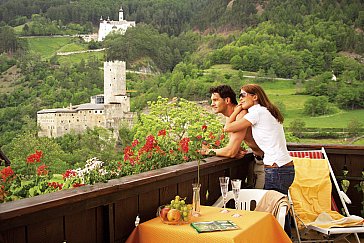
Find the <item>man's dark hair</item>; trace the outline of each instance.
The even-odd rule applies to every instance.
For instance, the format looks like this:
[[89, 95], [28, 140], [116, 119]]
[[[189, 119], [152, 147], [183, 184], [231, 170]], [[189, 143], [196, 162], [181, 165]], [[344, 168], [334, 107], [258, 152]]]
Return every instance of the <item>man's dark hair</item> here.
[[221, 98], [230, 98], [231, 102], [232, 103], [236, 105], [238, 104], [237, 100], [236, 99], [236, 94], [233, 90], [229, 85], [220, 85], [218, 86], [209, 88], [211, 89], [209, 90], [210, 94], [217, 93], [219, 94]]

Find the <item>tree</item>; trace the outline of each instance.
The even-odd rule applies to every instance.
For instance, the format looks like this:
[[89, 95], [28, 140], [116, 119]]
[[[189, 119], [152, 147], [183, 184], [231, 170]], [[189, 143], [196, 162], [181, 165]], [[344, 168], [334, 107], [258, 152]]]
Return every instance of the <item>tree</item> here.
[[3, 26], [5, 27], [0, 27], [0, 53], [7, 52], [15, 52], [18, 48], [18, 41], [13, 28], [12, 28], [8, 26]]
[[164, 129], [174, 134], [176, 141], [178, 141], [185, 136], [197, 136], [203, 125], [207, 125], [210, 131], [217, 134], [221, 132], [222, 126], [216, 115], [208, 113], [208, 112], [196, 104], [183, 99], [177, 99], [170, 101], [166, 98], [158, 97], [157, 101], [153, 102], [147, 102], [150, 110], [149, 114], [141, 114], [137, 123], [133, 126], [134, 138], [143, 143], [146, 137], [151, 134], [154, 135], [159, 131]]
[[301, 138], [303, 137], [303, 133], [305, 130], [306, 123], [303, 120], [299, 119], [294, 119], [290, 124], [289, 128], [293, 135], [299, 138]]
[[231, 67], [238, 70], [242, 68], [242, 61], [243, 61], [240, 55], [236, 55], [232, 57], [230, 61], [230, 64], [233, 66]]
[[331, 114], [336, 112], [337, 108], [336, 108], [330, 103], [329, 102], [328, 98], [324, 96], [320, 96], [318, 97], [313, 97], [308, 99], [304, 104], [304, 113], [311, 116], [317, 116]]
[[363, 123], [360, 121], [356, 119], [352, 119], [354, 120], [350, 120], [347, 126], [348, 132], [349, 135], [353, 137], [356, 136], [358, 136], [360, 133], [361, 128], [363, 127]]

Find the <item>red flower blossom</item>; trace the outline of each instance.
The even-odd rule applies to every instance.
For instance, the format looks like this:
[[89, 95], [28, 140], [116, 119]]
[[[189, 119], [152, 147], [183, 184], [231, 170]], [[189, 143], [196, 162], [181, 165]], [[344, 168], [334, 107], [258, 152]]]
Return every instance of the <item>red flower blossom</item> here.
[[165, 136], [166, 135], [166, 131], [167, 130], [163, 129], [158, 132], [158, 136]]
[[132, 142], [132, 147], [136, 147], [139, 143], [139, 141], [140, 140], [136, 139]]
[[14, 172], [10, 166], [3, 168], [0, 172], [1, 177], [3, 182], [6, 182], [8, 179], [9, 178], [14, 175]]
[[216, 140], [215, 143], [216, 146], [220, 146], [221, 144], [220, 140]]
[[63, 184], [62, 183], [54, 182], [50, 182], [52, 183], [48, 182], [48, 187], [53, 187], [51, 188], [62, 190], [63, 186]]
[[118, 165], [117, 170], [120, 171], [122, 170], [123, 164], [121, 162], [117, 162]]
[[43, 165], [40, 165], [37, 169], [37, 174], [38, 176], [47, 175], [48, 173], [47, 167], [44, 163]]
[[69, 178], [77, 176], [77, 175], [76, 171], [74, 171], [70, 169], [66, 170], [66, 171], [63, 175], [63, 179]]
[[28, 156], [27, 159], [27, 163], [29, 164], [37, 162], [39, 163], [41, 158], [42, 158], [43, 154], [43, 152], [41, 151], [36, 150], [36, 152], [35, 153]]
[[184, 139], [183, 137], [179, 143], [179, 147], [180, 145], [179, 150], [182, 151], [184, 153], [188, 153], [189, 149], [189, 145], [190, 139], [185, 137]]
[[75, 183], [72, 185], [74, 188], [78, 187], [85, 186], [85, 184], [79, 183]]
[[210, 132], [209, 137], [211, 139], [215, 139], [215, 137], [212, 132]]
[[148, 135], [150, 136], [147, 136], [145, 145], [140, 149], [139, 154], [141, 154], [145, 152], [149, 152], [150, 151], [154, 148], [155, 144], [157, 144], [154, 136], [152, 135]]
[[207, 129], [207, 125], [205, 123], [202, 127], [202, 131], [206, 131]]
[[223, 134], [220, 135], [220, 140], [223, 140], [225, 137], [225, 135]]
[[202, 135], [200, 135], [196, 136], [197, 139], [200, 140], [202, 139]]
[[126, 148], [125, 146], [124, 153], [124, 161], [126, 161], [130, 160], [130, 159], [134, 154], [132, 150], [132, 147], [128, 146]]

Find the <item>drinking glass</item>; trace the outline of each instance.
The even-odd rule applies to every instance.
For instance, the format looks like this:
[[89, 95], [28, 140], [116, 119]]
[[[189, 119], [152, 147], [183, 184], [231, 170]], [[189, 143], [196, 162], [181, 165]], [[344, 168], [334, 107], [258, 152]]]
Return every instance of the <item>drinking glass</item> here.
[[226, 213], [230, 212], [226, 209], [226, 201], [228, 189], [229, 179], [229, 177], [219, 177], [221, 193], [223, 198], [223, 210], [219, 211], [222, 213]]
[[[234, 196], [235, 205], [235, 209], [238, 210], [238, 202], [240, 190], [241, 184], [241, 180], [237, 179], [232, 179], [234, 180], [231, 180], [233, 194]], [[242, 216], [237, 212], [232, 215], [234, 217], [238, 217]]]

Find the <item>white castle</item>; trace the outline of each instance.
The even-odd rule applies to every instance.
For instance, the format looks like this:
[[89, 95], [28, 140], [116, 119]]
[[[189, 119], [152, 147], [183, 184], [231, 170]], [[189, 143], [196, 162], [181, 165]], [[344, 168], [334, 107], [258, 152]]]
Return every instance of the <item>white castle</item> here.
[[104, 94], [93, 96], [90, 99], [90, 103], [75, 105], [70, 104], [68, 108], [45, 109], [37, 112], [37, 122], [40, 129], [37, 136], [58, 137], [73, 131], [77, 133], [82, 133], [88, 128], [102, 127], [113, 130], [116, 136], [121, 123], [125, 122], [131, 126], [133, 122], [134, 113], [130, 111], [130, 98], [126, 92], [126, 63], [122, 61], [115, 61], [111, 62], [104, 62]]
[[119, 20], [117, 21], [113, 21], [109, 19], [109, 16], [105, 21], [101, 16], [98, 34], [98, 41], [103, 41], [106, 36], [111, 32], [114, 31], [118, 31], [122, 33], [120, 34], [124, 34], [126, 30], [130, 27], [135, 27], [135, 21], [128, 21], [124, 20], [124, 15], [122, 7], [121, 7], [119, 11]]

